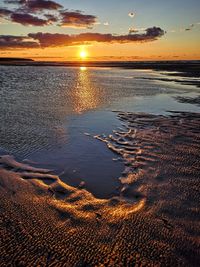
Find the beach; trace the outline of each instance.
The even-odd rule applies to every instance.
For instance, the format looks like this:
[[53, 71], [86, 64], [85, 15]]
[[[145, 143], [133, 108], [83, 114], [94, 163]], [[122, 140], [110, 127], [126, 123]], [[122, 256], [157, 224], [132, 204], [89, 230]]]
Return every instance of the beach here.
[[[128, 64], [124, 67], [116, 64], [116, 68], [107, 65], [95, 66], [96, 70], [72, 68], [68, 70], [69, 66], [30, 66], [30, 61], [27, 66], [1, 66], [5, 76], [14, 67], [17, 71], [7, 94], [11, 97], [0, 106], [7, 116], [2, 128], [0, 167], [0, 243], [1, 259], [0, 266], [198, 266], [200, 261], [199, 248], [199, 217], [200, 167], [199, 162], [200, 140], [199, 86], [199, 65], [195, 62], [188, 63], [176, 63], [161, 65], [154, 63], [147, 65], [140, 63], [135, 69]], [[27, 84], [28, 94], [24, 95], [23, 84], [17, 84], [17, 77], [21, 67], [25, 73], [28, 67], [32, 76], [36, 75], [38, 68], [44, 68], [36, 83], [41, 86], [40, 92]], [[52, 98], [53, 91], [50, 84], [47, 91], [41, 91], [47, 86], [41, 78], [51, 74], [51, 67], [58, 68], [54, 75], [58, 80], [52, 81], [53, 86], [58, 85], [57, 92]], [[72, 81], [75, 76], [78, 80], [75, 93], [67, 88], [75, 88]], [[88, 89], [82, 93], [78, 91], [79, 86]], [[18, 120], [18, 124], [14, 124], [13, 117], [14, 112]], [[18, 91], [13, 93], [13, 84], [17, 85]], [[73, 100], [71, 105], [66, 103], [68, 99]], [[66, 80], [70, 80], [70, 86], [66, 85]], [[87, 176], [94, 176], [87, 180]]]

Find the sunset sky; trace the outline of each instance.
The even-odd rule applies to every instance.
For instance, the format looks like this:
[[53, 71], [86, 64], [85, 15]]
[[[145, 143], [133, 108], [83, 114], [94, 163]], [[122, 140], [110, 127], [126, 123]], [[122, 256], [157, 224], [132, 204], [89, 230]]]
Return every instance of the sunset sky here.
[[125, 0], [121, 1], [117, 0], [57, 0], [53, 1], [41, 0], [0, 0], [0, 57], [19, 57], [32, 58], [36, 60], [104, 60], [159, 60], [200, 59], [200, 0], [171, 0], [167, 1], [155, 0]]

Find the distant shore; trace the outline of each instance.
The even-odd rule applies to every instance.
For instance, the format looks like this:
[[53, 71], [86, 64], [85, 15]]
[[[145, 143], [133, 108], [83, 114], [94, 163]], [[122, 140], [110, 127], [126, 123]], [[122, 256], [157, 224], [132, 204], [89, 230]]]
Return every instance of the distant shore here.
[[14, 66], [12, 65], [43, 66], [55, 66], [78, 67], [82, 67], [80, 66], [89, 67], [114, 67], [118, 68], [137, 69], [151, 69], [163, 71], [169, 71], [184, 72], [184, 74], [188, 73], [188, 76], [193, 76], [197, 73], [199, 77], [200, 67], [200, 60], [172, 61], [36, 61], [32, 59], [22, 58], [0, 58], [0, 65], [7, 65]]
[[26, 63], [27, 65], [42, 66], [58, 66], [77, 67], [81, 66], [92, 67], [115, 67], [135, 69], [139, 68], [142, 69], [146, 69], [153, 68], [162, 70], [170, 70], [174, 69], [175, 71], [178, 67], [178, 71], [184, 70], [185, 68], [189, 69], [187, 68], [199, 69], [200, 64], [200, 60], [174, 60], [152, 61], [88, 61], [90, 60], [82, 61], [37, 61], [33, 59], [25, 58], [18, 58], [0, 57], [0, 65], [20, 65]]
[[7, 63], [11, 63], [12, 61], [12, 63], [17, 62], [15, 63], [24, 61], [29, 62], [33, 62], [34, 60], [33, 59], [19, 58], [14, 58], [4, 57], [0, 57], [0, 64], [3, 63], [3, 64], [7, 62]]

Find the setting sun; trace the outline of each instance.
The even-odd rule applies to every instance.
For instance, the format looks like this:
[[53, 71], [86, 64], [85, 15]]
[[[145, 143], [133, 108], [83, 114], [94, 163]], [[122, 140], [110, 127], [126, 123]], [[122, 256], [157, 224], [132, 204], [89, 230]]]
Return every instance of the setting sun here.
[[81, 266], [120, 266], [124, 267], [139, 266], [200, 266], [200, 234], [200, 210], [199, 206], [200, 194], [200, 43], [200, 0], [147, 0], [0, 0], [0, 266]]
[[88, 57], [88, 53], [84, 50], [81, 50], [79, 55], [81, 59], [86, 59]]

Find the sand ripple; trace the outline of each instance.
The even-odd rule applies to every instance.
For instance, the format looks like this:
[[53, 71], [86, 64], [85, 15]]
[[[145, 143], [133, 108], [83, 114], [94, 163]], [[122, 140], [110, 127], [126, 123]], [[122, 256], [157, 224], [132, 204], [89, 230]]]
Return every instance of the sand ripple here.
[[192, 113], [174, 113], [164, 116], [159, 116], [147, 114], [119, 113], [118, 115], [124, 126], [120, 129], [115, 130], [111, 136], [95, 136], [102, 141], [124, 161], [126, 167], [120, 179], [122, 185], [118, 189], [118, 197], [104, 200], [96, 198], [82, 187], [74, 188], [65, 184], [55, 175], [46, 170], [34, 168], [26, 164], [18, 163], [8, 156], [0, 157], [0, 214], [0, 245], [1, 257], [0, 266], [54, 266], [193, 266], [197, 266], [200, 260], [199, 249], [199, 231], [199, 199], [200, 185], [199, 181], [200, 173], [199, 157], [200, 145], [200, 115]]

